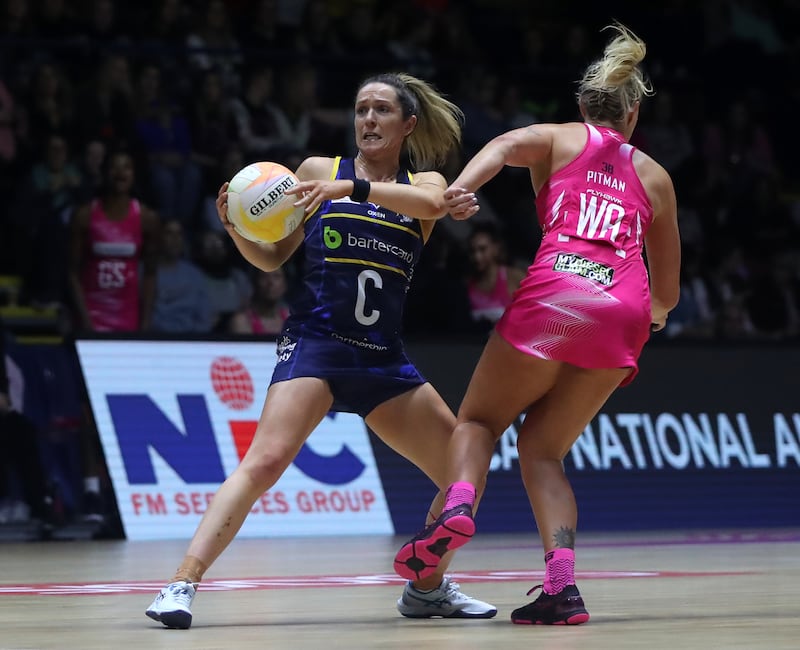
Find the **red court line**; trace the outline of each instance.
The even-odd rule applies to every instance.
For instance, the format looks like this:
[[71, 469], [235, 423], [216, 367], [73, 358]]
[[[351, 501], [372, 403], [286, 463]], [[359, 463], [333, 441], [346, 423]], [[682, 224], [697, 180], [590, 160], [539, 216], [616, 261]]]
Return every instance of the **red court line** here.
[[[372, 574], [368, 575], [332, 575], [286, 576], [205, 580], [202, 584], [202, 591], [231, 591], [309, 588], [332, 588], [401, 585], [406, 581], [393, 574]], [[0, 585], [0, 596], [62, 596], [121, 595], [156, 591], [164, 586], [164, 582], [132, 581], [126, 582], [59, 583]], [[576, 573], [577, 580], [649, 578], [694, 578], [753, 575], [757, 572], [745, 571], [580, 571]], [[516, 570], [456, 572], [447, 575], [462, 583], [488, 582], [542, 582], [544, 571]]]

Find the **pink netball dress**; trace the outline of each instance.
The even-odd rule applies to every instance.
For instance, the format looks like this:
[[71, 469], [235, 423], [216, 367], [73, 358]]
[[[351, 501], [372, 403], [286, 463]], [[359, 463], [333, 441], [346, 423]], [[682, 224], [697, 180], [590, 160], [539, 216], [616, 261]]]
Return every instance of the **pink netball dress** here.
[[96, 199], [91, 206], [89, 226], [89, 252], [82, 276], [82, 283], [87, 308], [94, 329], [101, 332], [122, 331], [136, 331], [139, 327], [139, 264], [142, 246], [141, 207], [137, 200], [131, 200], [127, 216], [122, 220], [116, 221], [108, 219], [101, 202]]
[[501, 317], [505, 309], [511, 301], [511, 295], [508, 288], [508, 274], [505, 266], [499, 266], [497, 274], [497, 279], [491, 292], [487, 293], [482, 291], [474, 281], [468, 282], [468, 293], [472, 318], [476, 320], [485, 319], [494, 323]]
[[623, 384], [630, 382], [638, 371], [638, 357], [649, 336], [650, 318], [650, 297], [648, 277], [642, 255], [644, 238], [652, 219], [652, 206], [632, 164], [633, 147], [615, 130], [586, 124], [589, 139], [582, 153], [551, 177], [540, 190], [535, 202], [544, 237], [533, 263], [496, 328], [499, 334], [517, 349], [540, 358], [558, 360], [585, 368], [632, 368]]

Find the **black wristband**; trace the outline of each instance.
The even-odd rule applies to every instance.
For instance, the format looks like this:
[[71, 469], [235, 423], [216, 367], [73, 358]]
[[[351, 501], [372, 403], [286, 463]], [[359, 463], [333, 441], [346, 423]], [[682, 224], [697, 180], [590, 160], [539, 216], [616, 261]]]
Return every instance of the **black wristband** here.
[[370, 182], [366, 180], [356, 178], [352, 180], [354, 188], [350, 196], [352, 201], [360, 203], [367, 201], [371, 188]]

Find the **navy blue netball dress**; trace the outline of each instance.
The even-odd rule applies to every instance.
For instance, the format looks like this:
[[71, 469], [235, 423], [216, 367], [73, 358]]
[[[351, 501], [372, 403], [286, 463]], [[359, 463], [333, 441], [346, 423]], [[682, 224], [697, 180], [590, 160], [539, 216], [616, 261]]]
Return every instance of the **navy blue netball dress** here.
[[[277, 360], [271, 383], [298, 377], [315, 377], [327, 379], [334, 397], [333, 410], [366, 415], [379, 404], [426, 381], [406, 356], [400, 336], [406, 295], [424, 244], [419, 221], [369, 202], [357, 203], [346, 197], [324, 202], [304, 223], [305, 264], [303, 286], [278, 341]], [[355, 180], [354, 159], [336, 158], [330, 179]], [[395, 182], [409, 184], [411, 178], [409, 172], [401, 169]]]

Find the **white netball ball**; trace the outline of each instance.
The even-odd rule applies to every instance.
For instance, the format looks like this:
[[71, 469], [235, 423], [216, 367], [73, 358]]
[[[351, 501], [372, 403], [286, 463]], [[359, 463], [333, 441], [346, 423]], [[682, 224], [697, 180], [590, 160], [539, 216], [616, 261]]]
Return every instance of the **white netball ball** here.
[[272, 243], [276, 242], [288, 236], [303, 222], [304, 210], [293, 205], [300, 197], [296, 195], [286, 195], [285, 191], [299, 183], [297, 177], [285, 166], [272, 162], [264, 161], [250, 164], [236, 173], [229, 183], [228, 192], [228, 218], [238, 233], [249, 241]]

